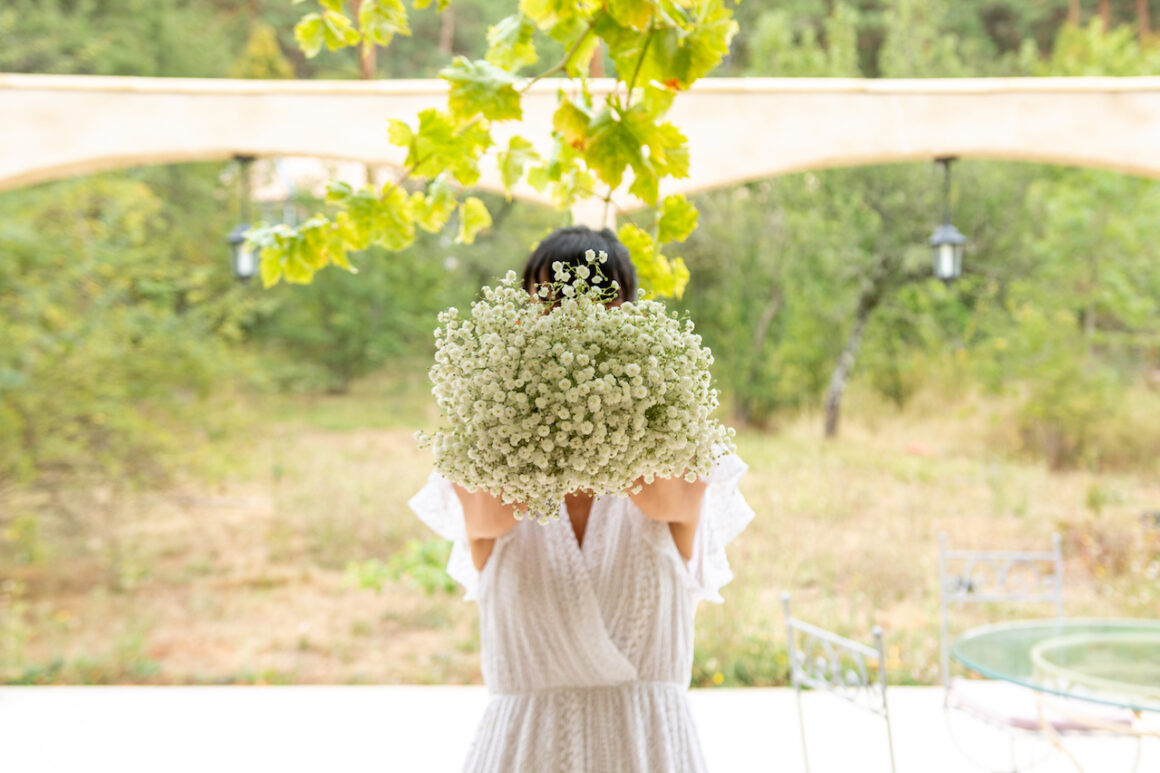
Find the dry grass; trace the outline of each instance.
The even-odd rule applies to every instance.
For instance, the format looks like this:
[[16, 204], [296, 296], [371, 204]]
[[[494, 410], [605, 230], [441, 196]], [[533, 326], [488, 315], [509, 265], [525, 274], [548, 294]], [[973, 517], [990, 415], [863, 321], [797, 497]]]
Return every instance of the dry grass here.
[[[453, 594], [425, 592], [403, 581], [387, 584], [381, 593], [357, 589], [344, 579], [346, 562], [388, 558], [410, 541], [433, 537], [406, 508], [406, 499], [421, 486], [431, 466], [404, 425], [430, 421], [411, 393], [392, 393], [393, 407], [372, 387], [365, 395], [273, 404], [267, 434], [221, 452], [239, 455], [235, 480], [209, 488], [195, 480], [154, 494], [93, 494], [64, 523], [35, 499], [9, 499], [38, 526], [7, 537], [24, 549], [0, 573], [0, 678], [6, 681], [192, 683], [406, 683], [479, 682], [478, 625], [476, 609]], [[988, 406], [963, 403], [952, 416], [918, 410], [903, 416], [868, 411], [846, 423], [839, 443], [819, 439], [820, 419], [804, 416], [771, 435], [741, 433], [739, 450], [752, 469], [742, 488], [759, 517], [729, 550], [737, 579], [726, 590], [726, 605], [700, 608], [695, 682], [767, 685], [784, 680], [784, 640], [779, 593], [791, 589], [798, 615], [861, 639], [877, 623], [887, 631], [889, 666], [896, 681], [928, 683], [937, 679], [937, 535], [945, 529], [956, 547], [1046, 547], [1053, 532], [1065, 534], [1067, 614], [1154, 616], [1160, 572], [1160, 539], [1138, 519], [1142, 512], [1160, 509], [1160, 484], [1148, 476], [1049, 472], [1043, 465], [1012, 460], [989, 450]], [[963, 626], [1000, 613], [977, 611], [955, 617]]]

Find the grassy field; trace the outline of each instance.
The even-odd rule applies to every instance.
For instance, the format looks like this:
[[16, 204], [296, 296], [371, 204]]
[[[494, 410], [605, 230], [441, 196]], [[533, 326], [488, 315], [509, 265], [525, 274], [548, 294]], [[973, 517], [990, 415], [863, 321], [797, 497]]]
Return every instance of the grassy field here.
[[[415, 449], [412, 431], [433, 421], [424, 386], [418, 382], [367, 382], [346, 397], [277, 398], [254, 408], [242, 440], [210, 449], [219, 477], [181, 481], [164, 491], [132, 492], [96, 488], [39, 495], [17, 492], [7, 500], [21, 515], [4, 534], [6, 565], [0, 568], [0, 681], [18, 683], [479, 683], [477, 608], [430, 579], [444, 549], [405, 506], [430, 471], [430, 456]], [[1002, 406], [966, 401], [947, 413], [932, 402], [900, 415], [853, 394], [840, 441], [822, 441], [818, 416], [803, 415], [771, 433], [741, 432], [737, 443], [751, 470], [742, 488], [758, 518], [729, 549], [736, 580], [725, 589], [726, 604], [700, 607], [694, 683], [733, 685], [785, 683], [785, 644], [779, 594], [790, 589], [798, 616], [862, 639], [875, 623], [885, 628], [891, 680], [903, 683], [933, 683], [938, 675], [937, 536], [943, 530], [960, 547], [1047, 548], [1054, 532], [1064, 537], [1066, 610], [1069, 616], [1153, 616], [1160, 605], [1160, 530], [1143, 523], [1142, 513], [1160, 510], [1160, 481], [1155, 476], [1056, 472], [993, 450], [1005, 447]], [[1049, 608], [973, 609], [956, 614], [952, 625], [963, 626], [1001, 617], [1050, 614]], [[389, 571], [380, 591], [361, 589], [347, 568], [351, 561]]]

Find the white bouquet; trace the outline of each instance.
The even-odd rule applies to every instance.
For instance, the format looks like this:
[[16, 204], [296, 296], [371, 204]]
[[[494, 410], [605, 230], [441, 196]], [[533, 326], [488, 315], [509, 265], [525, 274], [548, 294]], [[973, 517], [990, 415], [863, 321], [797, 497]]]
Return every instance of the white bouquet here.
[[611, 308], [619, 293], [615, 282], [608, 283], [600, 268], [607, 256], [588, 251], [587, 264], [570, 268], [553, 263], [554, 281], [538, 286], [538, 298], [523, 288], [515, 272], [508, 272], [497, 287], [484, 287], [467, 320], [453, 307], [439, 314], [435, 361], [429, 372], [441, 417], [449, 425], [431, 435], [416, 433], [421, 446], [433, 446], [437, 471], [469, 489], [482, 488], [508, 503], [521, 503], [541, 522], [558, 515], [559, 504], [567, 494], [581, 490], [594, 494], [624, 493], [638, 480], [683, 475], [690, 480], [709, 473], [715, 459], [733, 450], [733, 431], [710, 416], [719, 404], [709, 371], [713, 358], [690, 322], [670, 315], [659, 301], [638, 300]]

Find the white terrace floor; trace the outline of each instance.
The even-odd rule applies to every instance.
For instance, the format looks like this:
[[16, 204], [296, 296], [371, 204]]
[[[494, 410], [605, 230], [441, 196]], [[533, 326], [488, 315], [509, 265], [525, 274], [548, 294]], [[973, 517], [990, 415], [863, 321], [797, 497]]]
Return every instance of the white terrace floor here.
[[[124, 773], [345, 771], [394, 773], [458, 771], [487, 696], [480, 687], [383, 687], [54, 687], [0, 688], [0, 773]], [[772, 772], [793, 773], [804, 770], [793, 693], [786, 689], [691, 690], [690, 698], [710, 770], [720, 773]], [[827, 695], [804, 695], [812, 773], [871, 773], [888, 770], [888, 753], [881, 721]], [[954, 773], [979, 770], [964, 760], [948, 733], [937, 688], [895, 688], [889, 690], [899, 773]], [[1087, 772], [1108, 773], [1131, 772], [1137, 744], [1123, 739], [1082, 739], [1068, 744]], [[1006, 744], [968, 728], [960, 729], [967, 747], [1000, 763], [1006, 759]], [[1160, 739], [1144, 741], [1138, 772], [1160, 773]], [[1033, 769], [1037, 771], [1075, 771], [1075, 766], [1056, 755]], [[1020, 751], [1033, 757], [1035, 749], [1024, 745]]]

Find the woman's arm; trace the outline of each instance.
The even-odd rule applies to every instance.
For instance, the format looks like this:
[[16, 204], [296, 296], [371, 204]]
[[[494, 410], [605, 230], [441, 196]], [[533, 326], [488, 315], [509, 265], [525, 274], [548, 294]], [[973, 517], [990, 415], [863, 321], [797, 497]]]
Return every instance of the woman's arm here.
[[471, 492], [454, 482], [453, 488], [461, 503], [463, 509], [466, 533], [471, 551], [473, 564], [477, 570], [482, 570], [491, 554], [495, 539], [509, 532], [515, 525], [516, 505], [506, 505], [498, 498], [481, 489]]
[[645, 484], [642, 477], [633, 484], [643, 486], [639, 494], [629, 493], [629, 497], [646, 516], [653, 520], [668, 523], [675, 544], [680, 554], [687, 560], [691, 558], [694, 538], [699, 520], [703, 498], [708, 485], [707, 481], [698, 478], [695, 482], [690, 482], [681, 477], [671, 478], [656, 477], [652, 484]]

